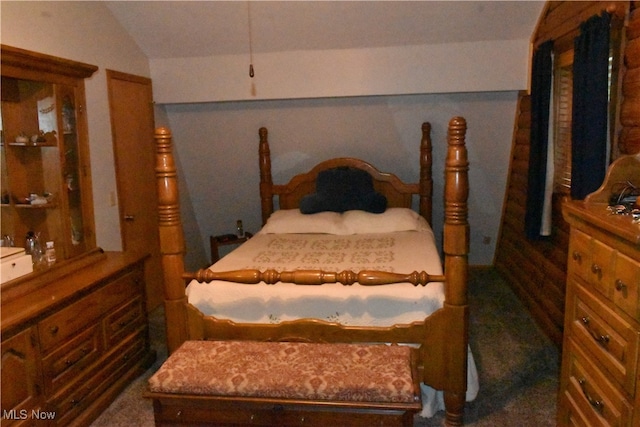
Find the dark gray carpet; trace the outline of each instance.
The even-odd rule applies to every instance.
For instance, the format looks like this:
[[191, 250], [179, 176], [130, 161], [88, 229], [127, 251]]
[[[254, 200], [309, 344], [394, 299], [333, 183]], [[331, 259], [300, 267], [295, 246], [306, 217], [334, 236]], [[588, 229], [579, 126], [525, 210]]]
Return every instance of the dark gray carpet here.
[[[469, 293], [470, 305], [470, 343], [479, 372], [480, 392], [476, 400], [467, 404], [465, 411], [465, 425], [493, 427], [532, 426], [540, 427], [555, 426], [556, 403], [559, 371], [559, 352], [535, 324], [526, 310], [494, 269], [473, 269], [470, 273]], [[151, 341], [158, 354], [157, 362], [144, 374], [131, 384], [105, 412], [93, 423], [91, 427], [114, 426], [154, 426], [151, 402], [142, 397], [148, 379], [166, 357], [166, 350], [164, 346], [164, 315], [161, 308], [150, 314]], [[416, 419], [416, 427], [443, 426], [443, 416], [440, 412], [432, 419]]]
[[[555, 427], [556, 405], [559, 371], [559, 351], [536, 325], [528, 312], [495, 270], [491, 269], [472, 269], [470, 273], [469, 292], [470, 314], [470, 344], [479, 373], [480, 392], [477, 398], [465, 406], [465, 425], [483, 427], [506, 427], [516, 426]], [[433, 419], [416, 419], [416, 426], [427, 427], [443, 425], [443, 414], [437, 414]]]

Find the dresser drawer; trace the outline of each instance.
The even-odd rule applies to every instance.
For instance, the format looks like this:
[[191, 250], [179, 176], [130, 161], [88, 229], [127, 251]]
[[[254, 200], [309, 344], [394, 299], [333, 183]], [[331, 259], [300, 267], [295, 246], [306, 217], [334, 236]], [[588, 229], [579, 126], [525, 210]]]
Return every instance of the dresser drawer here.
[[89, 295], [70, 305], [45, 319], [38, 324], [38, 329], [41, 349], [44, 353], [70, 336], [90, 324], [94, 323], [107, 312], [128, 299], [132, 294], [137, 293], [140, 286], [141, 275], [138, 271], [128, 273]]
[[615, 266], [613, 278], [612, 277], [614, 290], [612, 299], [614, 303], [627, 314], [637, 320], [640, 320], [639, 303], [640, 273], [640, 263], [619, 252], [615, 256]]
[[98, 293], [87, 296], [43, 320], [38, 325], [38, 329], [41, 351], [46, 352], [50, 350], [55, 346], [64, 342], [67, 338], [71, 336], [81, 329], [95, 322], [101, 315], [100, 304], [101, 297]]
[[599, 362], [613, 379], [623, 386], [626, 391], [632, 395], [635, 394], [637, 362], [639, 342], [638, 334], [630, 324], [608, 307], [602, 303], [601, 298], [576, 282], [570, 280], [567, 294], [568, 302], [566, 316], [568, 320], [569, 334], [581, 345]]
[[586, 281], [601, 292], [607, 297], [611, 297], [613, 286], [614, 266], [615, 250], [609, 246], [601, 242], [578, 230], [572, 229], [569, 248], [569, 254], [568, 271], [577, 275]]
[[[565, 389], [560, 391], [565, 402], [563, 411], [572, 408], [569, 412], [575, 412], [580, 414], [585, 418], [590, 421], [590, 425], [615, 426], [626, 426], [630, 425], [632, 414], [632, 408], [621, 391], [607, 380], [607, 376], [598, 370], [596, 366], [590, 362], [589, 358], [583, 350], [571, 340], [567, 340], [568, 344], [563, 351], [568, 352], [565, 359], [566, 364], [563, 368], [567, 370], [566, 374], [568, 378]], [[567, 420], [568, 414], [560, 412], [560, 424], [568, 424]]]
[[112, 346], [137, 329], [146, 323], [143, 306], [144, 302], [140, 295], [105, 318], [105, 327], [106, 341], [108, 346]]
[[101, 329], [97, 324], [76, 336], [65, 344], [54, 351], [43, 359], [43, 365], [45, 388], [47, 394], [53, 394], [74, 379], [74, 377], [81, 375], [84, 369], [97, 360], [101, 355], [103, 351], [103, 347], [101, 337]]
[[72, 384], [49, 401], [48, 405], [57, 415], [57, 424], [67, 424], [76, 418], [78, 414], [84, 410], [96, 400], [109, 387], [120, 378], [144, 356], [145, 352], [146, 334], [142, 331], [128, 338], [128, 339], [105, 355], [103, 362], [97, 365], [91, 370], [85, 372], [82, 378]]
[[591, 246], [591, 261], [588, 269], [590, 275], [588, 279], [589, 283], [602, 292], [606, 297], [611, 298], [613, 289], [614, 263], [616, 252], [614, 249], [596, 239], [592, 239]]
[[590, 266], [591, 268], [591, 251], [590, 247], [591, 243], [591, 237], [588, 235], [576, 229], [571, 229], [569, 248], [568, 268], [568, 273], [573, 273], [585, 280], [589, 280], [591, 277]]

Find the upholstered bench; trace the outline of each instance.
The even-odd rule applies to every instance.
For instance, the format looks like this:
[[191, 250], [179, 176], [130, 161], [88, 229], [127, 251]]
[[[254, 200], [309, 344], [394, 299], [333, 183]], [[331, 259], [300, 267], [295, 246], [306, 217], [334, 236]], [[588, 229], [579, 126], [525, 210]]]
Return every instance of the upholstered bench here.
[[406, 346], [386, 345], [235, 341], [187, 341], [173, 353], [156, 373], [150, 378], [147, 396], [153, 400], [156, 425], [261, 425], [265, 426], [314, 425], [323, 427], [393, 425], [413, 426], [414, 414], [421, 410], [420, 390], [414, 350]]

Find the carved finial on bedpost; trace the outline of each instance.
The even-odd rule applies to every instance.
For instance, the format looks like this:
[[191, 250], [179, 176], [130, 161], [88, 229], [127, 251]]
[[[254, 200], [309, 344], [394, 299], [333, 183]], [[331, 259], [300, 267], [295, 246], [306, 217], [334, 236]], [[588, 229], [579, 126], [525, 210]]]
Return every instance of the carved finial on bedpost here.
[[446, 335], [451, 338], [448, 346], [445, 363], [449, 364], [448, 372], [456, 373], [456, 378], [451, 377], [451, 389], [445, 390], [444, 397], [446, 409], [446, 425], [462, 425], [466, 390], [466, 376], [468, 337], [468, 312], [467, 297], [469, 232], [467, 200], [469, 191], [467, 150], [465, 146], [466, 122], [463, 117], [454, 117], [449, 121], [448, 136], [448, 148], [445, 166], [445, 199], [444, 248], [446, 285], [445, 290], [445, 306], [453, 315]]
[[422, 136], [420, 150], [420, 170], [419, 193], [419, 210], [421, 215], [432, 225], [432, 204], [433, 190], [432, 167], [432, 151], [431, 126], [429, 122], [424, 122], [422, 125]]
[[[454, 274], [446, 277], [463, 277], [466, 281], [467, 259], [469, 248], [469, 231], [467, 202], [469, 191], [468, 171], [469, 167], [465, 143], [466, 121], [463, 117], [455, 117], [450, 120], [448, 131], [448, 150], [445, 165], [445, 184], [444, 193], [445, 201], [444, 246], [445, 260], [454, 262], [449, 268], [464, 270], [464, 274]], [[450, 303], [462, 305], [466, 304], [466, 285], [461, 287], [446, 287], [459, 290], [455, 295], [446, 295]]]
[[262, 224], [264, 225], [269, 217], [274, 211], [273, 201], [272, 185], [273, 185], [271, 170], [271, 165], [270, 150], [268, 140], [268, 129], [262, 126], [259, 130], [259, 136], [260, 140], [259, 145], [259, 158], [260, 180], [260, 191], [262, 215]]
[[186, 324], [184, 281], [181, 276], [184, 269], [184, 238], [180, 216], [178, 184], [176, 168], [172, 150], [172, 134], [168, 128], [158, 128], [155, 133], [156, 155], [156, 164], [155, 168], [158, 198], [158, 213], [160, 248], [162, 260], [164, 285], [165, 311], [167, 322], [167, 343], [169, 354], [177, 348], [187, 339]]

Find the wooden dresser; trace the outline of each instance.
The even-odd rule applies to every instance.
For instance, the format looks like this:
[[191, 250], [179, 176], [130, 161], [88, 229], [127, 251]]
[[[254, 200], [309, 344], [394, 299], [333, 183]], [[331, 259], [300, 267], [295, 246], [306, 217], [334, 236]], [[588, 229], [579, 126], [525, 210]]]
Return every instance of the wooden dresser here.
[[563, 207], [563, 213], [571, 228], [569, 248], [564, 336], [558, 408], [558, 425], [640, 426], [640, 359], [639, 355], [640, 337], [640, 223], [633, 223], [630, 215], [613, 215], [607, 209], [609, 197], [619, 183], [629, 180], [640, 186], [640, 155], [621, 158], [612, 165], [603, 186], [584, 201], [567, 201]]
[[145, 299], [144, 266], [145, 257], [122, 253], [103, 253], [98, 250], [84, 256], [68, 265], [32, 280], [28, 280], [2, 290], [2, 372], [2, 425], [87, 425], [103, 411], [128, 383], [151, 365], [156, 355], [150, 350]]

